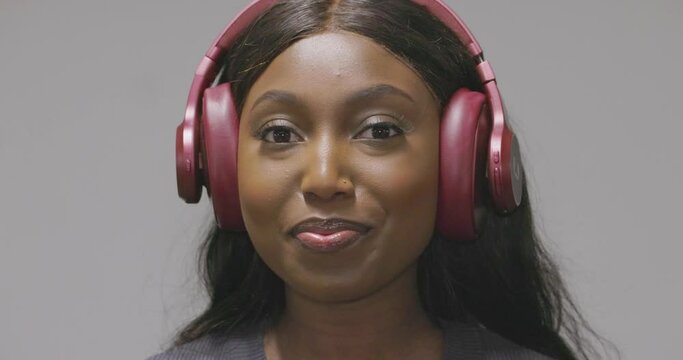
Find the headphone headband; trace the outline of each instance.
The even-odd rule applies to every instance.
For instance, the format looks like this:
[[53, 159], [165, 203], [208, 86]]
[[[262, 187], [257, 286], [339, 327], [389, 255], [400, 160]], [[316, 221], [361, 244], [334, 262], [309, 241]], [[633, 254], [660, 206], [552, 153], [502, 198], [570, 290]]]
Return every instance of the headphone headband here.
[[[276, 3], [279, 0], [254, 0], [243, 9], [224, 29], [221, 33], [214, 41], [204, 56], [216, 63], [228, 49], [231, 48], [237, 37], [261, 15]], [[455, 33], [458, 38], [466, 47], [473, 58], [480, 58], [483, 62], [483, 52], [479, 44], [469, 29], [456, 13], [441, 0], [412, 0], [412, 2], [425, 7], [431, 14], [435, 16]], [[200, 65], [196, 73], [197, 75], [204, 74], [209, 67]], [[488, 79], [487, 82], [494, 79]]]

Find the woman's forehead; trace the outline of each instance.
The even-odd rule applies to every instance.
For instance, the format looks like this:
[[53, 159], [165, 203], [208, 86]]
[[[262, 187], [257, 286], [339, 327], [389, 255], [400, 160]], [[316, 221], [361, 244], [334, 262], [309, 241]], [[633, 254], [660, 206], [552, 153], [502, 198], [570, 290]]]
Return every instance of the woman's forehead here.
[[393, 90], [396, 94], [400, 92], [417, 101], [428, 101], [431, 95], [426, 85], [412, 67], [367, 37], [348, 32], [339, 31], [321, 33], [300, 40], [278, 55], [254, 84], [247, 96], [245, 110], [251, 107], [267, 93], [280, 92], [294, 94], [300, 99], [323, 99], [344, 101], [366, 89]]

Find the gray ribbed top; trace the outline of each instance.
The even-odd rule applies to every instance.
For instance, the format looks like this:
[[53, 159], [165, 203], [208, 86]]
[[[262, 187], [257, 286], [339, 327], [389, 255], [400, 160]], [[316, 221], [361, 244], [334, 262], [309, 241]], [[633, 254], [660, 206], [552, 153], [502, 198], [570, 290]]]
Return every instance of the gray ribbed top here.
[[[444, 360], [549, 360], [550, 358], [519, 346], [502, 337], [479, 326], [448, 322], [442, 322], [444, 333]], [[259, 331], [254, 331], [249, 333], [233, 334], [229, 336], [209, 335], [189, 343], [170, 349], [146, 360], [266, 360], [263, 344], [263, 333]]]

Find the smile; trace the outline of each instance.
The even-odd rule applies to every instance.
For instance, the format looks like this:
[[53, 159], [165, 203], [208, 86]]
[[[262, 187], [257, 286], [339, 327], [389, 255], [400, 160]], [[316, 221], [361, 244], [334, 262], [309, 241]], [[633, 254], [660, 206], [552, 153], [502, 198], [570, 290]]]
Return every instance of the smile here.
[[290, 231], [290, 235], [298, 240], [305, 248], [318, 252], [335, 252], [345, 248], [354, 243], [369, 231], [371, 226], [347, 219], [339, 218], [327, 218], [311, 217], [295, 225]]

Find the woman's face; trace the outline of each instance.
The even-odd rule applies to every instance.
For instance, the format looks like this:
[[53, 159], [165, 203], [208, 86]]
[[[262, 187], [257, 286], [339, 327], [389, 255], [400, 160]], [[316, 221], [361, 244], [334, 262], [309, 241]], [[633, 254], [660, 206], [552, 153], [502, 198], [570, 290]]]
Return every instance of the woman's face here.
[[[368, 38], [347, 32], [327, 32], [299, 40], [275, 59], [250, 89], [244, 104], [239, 130], [238, 179], [241, 208], [247, 230], [258, 253], [264, 261], [285, 283], [288, 289], [318, 301], [349, 301], [371, 294], [414, 270], [418, 258], [430, 240], [434, 228], [437, 209], [439, 137], [439, 107], [426, 85], [409, 66]], [[344, 219], [367, 225], [370, 229], [349, 243], [306, 243], [289, 233], [294, 226], [311, 217]]]

